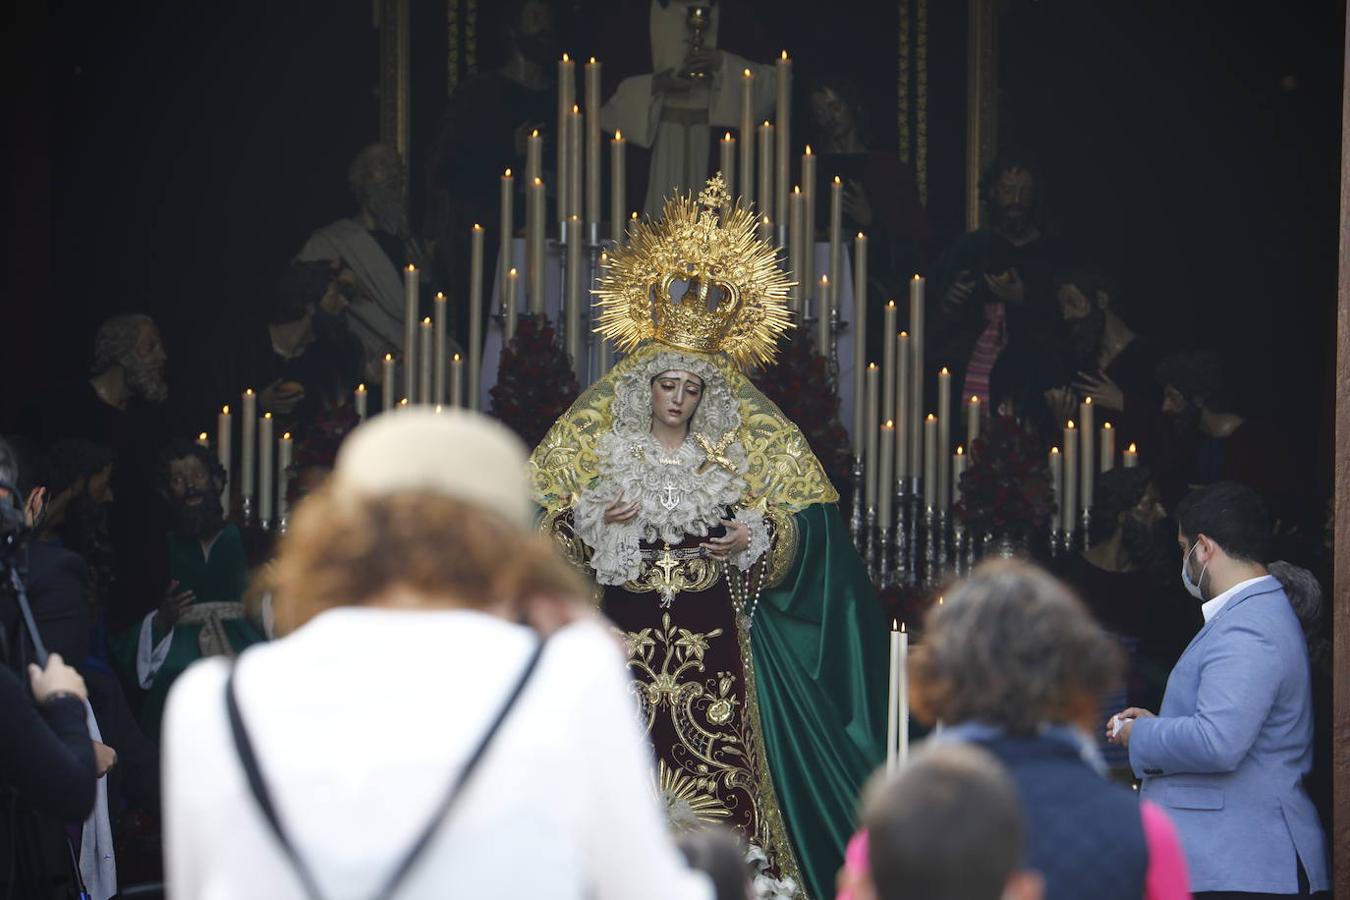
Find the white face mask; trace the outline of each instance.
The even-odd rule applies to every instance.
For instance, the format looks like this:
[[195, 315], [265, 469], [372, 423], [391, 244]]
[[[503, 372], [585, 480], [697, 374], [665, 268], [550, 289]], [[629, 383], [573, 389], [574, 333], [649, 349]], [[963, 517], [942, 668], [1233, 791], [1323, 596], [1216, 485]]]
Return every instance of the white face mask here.
[[1198, 579], [1193, 582], [1189, 574], [1188, 563], [1190, 558], [1198, 544], [1198, 539], [1192, 546], [1183, 560], [1182, 573], [1183, 584], [1188, 593], [1196, 599], [1204, 601], [1201, 587], [1209, 563], [1206, 562]]

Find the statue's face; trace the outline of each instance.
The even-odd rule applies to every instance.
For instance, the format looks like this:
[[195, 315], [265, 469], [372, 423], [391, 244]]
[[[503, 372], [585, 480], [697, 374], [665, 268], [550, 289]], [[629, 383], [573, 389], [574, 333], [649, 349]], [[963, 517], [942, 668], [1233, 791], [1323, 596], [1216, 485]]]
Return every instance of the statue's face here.
[[831, 88], [811, 93], [809, 100], [811, 113], [816, 125], [822, 133], [834, 138], [842, 138], [851, 133], [855, 127], [853, 112], [848, 103]]
[[704, 386], [700, 377], [689, 372], [675, 370], [660, 374], [652, 381], [651, 392], [653, 420], [671, 428], [686, 428], [701, 402]]

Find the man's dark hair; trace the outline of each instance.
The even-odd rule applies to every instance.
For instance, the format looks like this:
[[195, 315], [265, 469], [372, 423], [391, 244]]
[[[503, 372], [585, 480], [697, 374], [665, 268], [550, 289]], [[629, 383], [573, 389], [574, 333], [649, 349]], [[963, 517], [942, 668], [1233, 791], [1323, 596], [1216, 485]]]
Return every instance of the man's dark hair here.
[[1140, 503], [1153, 479], [1151, 471], [1145, 467], [1126, 468], [1118, 467], [1098, 475], [1096, 482], [1091, 524], [1092, 528], [1091, 542], [1095, 544], [1110, 537], [1119, 528], [1119, 514], [1128, 512]]
[[1039, 166], [1028, 152], [1017, 150], [1000, 154], [993, 159], [982, 172], [978, 185], [980, 198], [987, 204], [992, 202], [992, 193], [1000, 178], [1004, 173], [1016, 170], [1024, 170], [1032, 175], [1035, 188], [1035, 200], [1033, 211], [1039, 211], [1044, 194], [1043, 176]]
[[227, 481], [226, 471], [211, 450], [184, 438], [175, 438], [160, 452], [156, 473], [158, 490], [162, 493], [168, 493], [171, 463], [177, 460], [194, 457], [202, 461], [215, 484], [222, 489]]
[[1215, 412], [1228, 412], [1231, 405], [1222, 357], [1216, 350], [1199, 350], [1171, 355], [1159, 362], [1155, 371], [1156, 380], [1160, 385], [1174, 387], [1187, 401]]
[[873, 785], [865, 805], [862, 822], [868, 833], [868, 857], [873, 885], [880, 900], [999, 900], [1011, 875], [1021, 866], [1025, 828], [1015, 787], [998, 761], [986, 751], [971, 745], [941, 744], [920, 754], [898, 774]]
[[338, 270], [333, 261], [327, 260], [292, 262], [283, 272], [275, 288], [274, 299], [269, 312], [268, 324], [279, 325], [295, 322], [303, 318], [305, 314], [322, 300], [329, 286], [337, 275]]
[[1052, 287], [1057, 292], [1062, 286], [1073, 285], [1091, 302], [1095, 305], [1099, 291], [1108, 296], [1108, 306], [1115, 309], [1119, 300], [1118, 285], [1101, 270], [1092, 266], [1080, 266], [1057, 271], [1052, 275]]
[[1202, 533], [1220, 546], [1228, 556], [1240, 561], [1264, 564], [1270, 560], [1271, 528], [1268, 512], [1259, 494], [1248, 486], [1232, 482], [1220, 482], [1192, 490], [1178, 505], [1175, 512], [1180, 532], [1188, 540], [1193, 543]]
[[677, 847], [684, 856], [690, 867], [707, 875], [714, 886], [716, 900], [743, 900], [751, 883], [752, 874], [739, 839], [734, 833], [727, 829], [713, 826], [701, 828], [681, 834], [676, 839]]
[[840, 71], [828, 71], [817, 75], [808, 82], [807, 95], [828, 91], [835, 93], [852, 110], [857, 136], [865, 146], [869, 146], [871, 141], [870, 119], [866, 103], [855, 79]]

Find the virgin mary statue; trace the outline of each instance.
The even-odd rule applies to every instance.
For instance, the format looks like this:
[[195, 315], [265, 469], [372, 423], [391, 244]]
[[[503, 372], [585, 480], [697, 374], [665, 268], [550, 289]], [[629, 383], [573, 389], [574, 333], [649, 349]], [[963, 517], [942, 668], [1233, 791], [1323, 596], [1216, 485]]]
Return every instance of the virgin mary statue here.
[[885, 625], [872, 587], [836, 507], [837, 496], [800, 430], [745, 377], [744, 367], [771, 361], [778, 337], [791, 325], [785, 300], [790, 283], [777, 266], [772, 248], [756, 239], [753, 213], [730, 205], [719, 175], [695, 200], [685, 196], [668, 200], [661, 220], [636, 226], [629, 246], [616, 250], [598, 289], [599, 331], [627, 354], [556, 422], [530, 458], [534, 490], [549, 529], [572, 560], [593, 578], [598, 604], [621, 633], [642, 714], [656, 752], [659, 786], [674, 829], [719, 822], [741, 831], [771, 880], [798, 896], [829, 897], [854, 821], [856, 797], [884, 751]]

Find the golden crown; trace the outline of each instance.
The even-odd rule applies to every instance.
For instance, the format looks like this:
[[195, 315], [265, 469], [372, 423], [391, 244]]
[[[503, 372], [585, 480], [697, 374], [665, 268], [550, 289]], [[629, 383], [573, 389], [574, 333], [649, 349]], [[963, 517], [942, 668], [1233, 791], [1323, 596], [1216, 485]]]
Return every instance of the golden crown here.
[[[650, 339], [683, 350], [706, 353], [724, 352], [740, 366], [772, 362], [778, 339], [792, 325], [786, 299], [792, 283], [779, 267], [775, 249], [757, 238], [755, 213], [741, 206], [732, 208], [721, 172], [709, 180], [695, 203], [687, 193], [667, 200], [660, 221], [636, 223], [627, 246], [615, 250], [595, 292], [599, 333], [625, 352]], [[678, 299], [671, 291], [678, 283], [687, 286]]]

